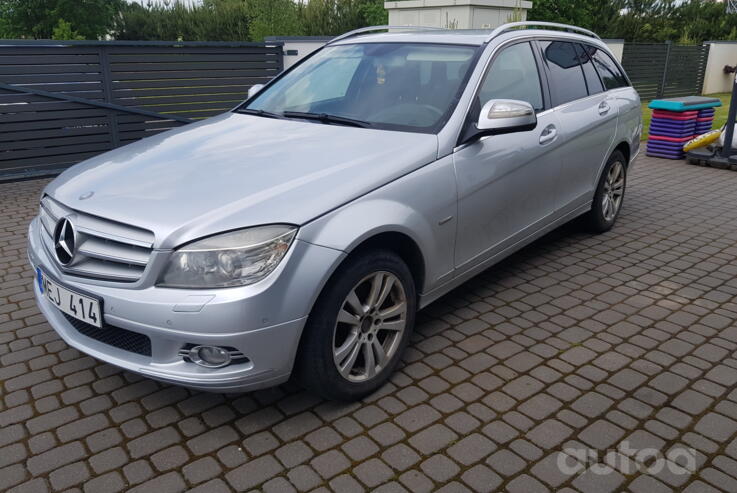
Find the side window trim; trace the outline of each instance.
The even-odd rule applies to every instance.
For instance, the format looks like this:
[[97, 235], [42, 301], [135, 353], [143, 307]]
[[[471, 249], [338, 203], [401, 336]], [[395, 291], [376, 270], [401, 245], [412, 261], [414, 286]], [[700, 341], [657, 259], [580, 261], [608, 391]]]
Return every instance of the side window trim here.
[[550, 86], [550, 78], [542, 54], [542, 48], [539, 42], [539, 38], [536, 38], [529, 41], [531, 45], [537, 66], [542, 90], [543, 100], [543, 111], [546, 111], [552, 108], [552, 100]]
[[584, 48], [584, 52], [591, 62], [597, 75], [604, 90], [603, 92], [606, 93], [614, 89], [608, 89], [600, 72], [598, 67], [596, 66], [597, 64], [593, 62], [593, 58], [589, 55], [586, 49], [587, 46], [591, 46], [594, 48], [598, 49], [600, 48], [585, 43], [581, 43], [582, 47]]
[[[495, 51], [491, 59], [487, 62], [484, 73], [481, 75], [480, 82], [474, 92], [472, 101], [477, 99], [483, 87], [483, 84], [492, 67], [494, 62], [503, 51], [515, 45], [525, 43], [529, 44], [535, 61], [541, 93], [543, 101], [543, 108], [535, 110], [538, 113], [547, 110], [550, 103], [549, 99], [546, 94], [547, 90], [547, 80], [543, 81], [542, 70], [541, 70], [539, 57], [536, 51], [536, 40], [532, 38], [528, 39], [515, 40], [502, 45]], [[472, 106], [468, 111], [467, 118], [471, 116]]]
[[[588, 43], [581, 42], [580, 44], [586, 47], [586, 46], [594, 48], [600, 51], [611, 60], [614, 66], [619, 72], [620, 76], [623, 78], [626, 83], [626, 85], [611, 89], [607, 89], [602, 76], [599, 70], [596, 66], [596, 63], [593, 63], [595, 69], [598, 75], [605, 90], [604, 92], [607, 92], [621, 89], [625, 87], [632, 87], [631, 81], [621, 65], [618, 60], [607, 52], [599, 47]], [[589, 55], [589, 59], [593, 60]], [[587, 55], [588, 57], [588, 52], [585, 51]]]
[[[607, 92], [607, 90], [601, 75], [597, 69], [595, 64], [585, 47], [587, 45], [583, 43], [577, 42], [575, 44], [577, 53], [580, 48], [582, 53], [582, 57], [585, 57], [585, 61], [583, 60], [579, 60], [582, 70], [584, 73], [584, 79], [586, 84], [588, 96], [592, 96], [593, 95]], [[599, 93], [592, 93], [592, 89], [589, 85], [589, 80], [582, 65], [586, 63], [590, 63], [593, 68], [597, 78], [601, 85], [602, 91]]]

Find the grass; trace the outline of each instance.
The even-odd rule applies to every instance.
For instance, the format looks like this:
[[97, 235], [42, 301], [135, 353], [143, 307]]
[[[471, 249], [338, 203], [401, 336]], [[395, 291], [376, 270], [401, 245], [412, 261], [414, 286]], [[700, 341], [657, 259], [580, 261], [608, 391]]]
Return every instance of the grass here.
[[[725, 124], [731, 99], [731, 93], [719, 93], [717, 94], [711, 94], [707, 96], [719, 98], [722, 102], [722, 106], [716, 108], [713, 125], [712, 128], [716, 129]], [[648, 139], [648, 133], [652, 112], [648, 107], [649, 101], [644, 101], [641, 106], [642, 110], [643, 130], [641, 139], [644, 141]]]

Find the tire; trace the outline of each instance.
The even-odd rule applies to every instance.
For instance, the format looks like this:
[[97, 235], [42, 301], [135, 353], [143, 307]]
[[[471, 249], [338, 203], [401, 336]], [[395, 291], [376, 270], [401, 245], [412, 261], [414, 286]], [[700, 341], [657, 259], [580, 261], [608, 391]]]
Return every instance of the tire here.
[[[387, 250], [369, 250], [351, 255], [335, 272], [319, 297], [308, 319], [302, 338], [295, 368], [299, 382], [309, 390], [331, 400], [352, 401], [357, 400], [373, 392], [386, 382], [398, 363], [409, 339], [414, 324], [416, 311], [416, 288], [411, 272], [399, 255]], [[373, 291], [379, 295], [371, 298]], [[383, 350], [384, 360], [379, 349]]]
[[591, 210], [582, 217], [584, 224], [589, 231], [596, 233], [601, 233], [611, 230], [622, 208], [626, 188], [627, 172], [626, 160], [620, 151], [614, 151], [608, 159], [596, 189]]

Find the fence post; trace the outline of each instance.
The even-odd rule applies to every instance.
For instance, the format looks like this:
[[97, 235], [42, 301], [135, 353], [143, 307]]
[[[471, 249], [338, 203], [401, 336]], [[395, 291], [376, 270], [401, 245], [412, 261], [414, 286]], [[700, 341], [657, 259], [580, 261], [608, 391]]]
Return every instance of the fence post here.
[[666, 48], [665, 63], [663, 68], [663, 72], [660, 86], [659, 87], [657, 97], [660, 98], [664, 97], [665, 93], [665, 88], [667, 80], [667, 76], [669, 64], [669, 60], [671, 52], [671, 47], [672, 43], [669, 39], [665, 42], [666, 44]]
[[[99, 47], [99, 56], [103, 86], [104, 101], [107, 103], [113, 103], [111, 73], [107, 47], [103, 45]], [[109, 124], [111, 139], [111, 145], [113, 149], [118, 147], [120, 144], [119, 132], [118, 127], [117, 114], [114, 110], [110, 110], [109, 117]]]

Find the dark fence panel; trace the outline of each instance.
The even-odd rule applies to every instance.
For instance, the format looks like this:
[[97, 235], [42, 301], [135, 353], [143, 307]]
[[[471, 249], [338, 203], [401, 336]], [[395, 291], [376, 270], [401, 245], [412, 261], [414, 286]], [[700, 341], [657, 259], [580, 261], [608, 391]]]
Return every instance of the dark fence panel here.
[[625, 43], [624, 47], [622, 64], [633, 84], [643, 100], [701, 94], [709, 50], [709, 46], [677, 45], [669, 43]]
[[0, 41], [0, 180], [18, 177], [54, 173], [91, 156], [166, 130], [227, 111], [245, 98], [251, 85], [267, 82], [283, 69], [282, 48], [280, 43], [63, 42], [35, 41]]

